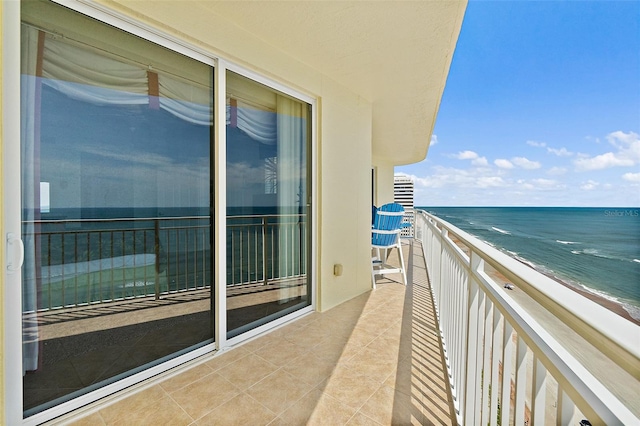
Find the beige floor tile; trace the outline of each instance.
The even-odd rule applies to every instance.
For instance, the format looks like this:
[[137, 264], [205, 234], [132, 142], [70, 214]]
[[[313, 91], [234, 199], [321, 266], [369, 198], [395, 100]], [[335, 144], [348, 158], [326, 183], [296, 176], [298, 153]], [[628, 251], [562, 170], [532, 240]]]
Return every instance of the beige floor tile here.
[[112, 424], [126, 417], [131, 412], [144, 409], [167, 396], [167, 393], [162, 389], [160, 385], [154, 385], [154, 386], [134, 394], [102, 409], [99, 412], [101, 416], [107, 424]]
[[199, 426], [213, 426], [217, 425], [224, 426], [242, 426], [247, 425], [256, 426], [269, 424], [276, 416], [276, 414], [245, 393], [241, 393], [212, 411], [208, 414], [200, 419], [195, 423]]
[[160, 400], [158, 400], [142, 409], [134, 410], [130, 411], [113, 423], [108, 423], [116, 426], [141, 425], [173, 425], [171, 426], [189, 425], [194, 421], [177, 403], [168, 396]]
[[319, 336], [315, 333], [313, 331], [309, 331], [306, 327], [303, 327], [293, 331], [284, 337], [288, 340], [288, 341], [308, 350], [310, 350], [324, 339], [326, 335]]
[[356, 412], [355, 409], [324, 393], [318, 389], [314, 389], [302, 398], [294, 405], [279, 416], [270, 426], [284, 425], [293, 426], [307, 425], [330, 426], [344, 425], [351, 419]]
[[174, 392], [194, 382], [211, 373], [212, 373], [212, 369], [205, 364], [202, 364], [183, 371], [178, 374], [168, 378], [160, 383], [160, 386], [168, 393]]
[[415, 397], [398, 392], [391, 388], [386, 386], [381, 386], [364, 405], [360, 410], [361, 413], [374, 420], [384, 425], [397, 425], [428, 424], [422, 410], [421, 402]]
[[298, 345], [296, 345], [284, 339], [276, 345], [269, 345], [255, 351], [254, 353], [264, 359], [279, 367], [281, 367], [291, 363], [301, 356], [304, 357], [305, 354], [308, 353], [308, 349]]
[[311, 390], [314, 386], [298, 379], [290, 374], [281, 369], [276, 371], [246, 390], [247, 394], [275, 413], [279, 414], [287, 409]]
[[398, 367], [398, 357], [379, 351], [372, 347], [368, 346], [360, 351], [348, 360], [342, 363], [343, 366], [377, 383], [378, 385], [383, 383]]
[[103, 426], [107, 424], [99, 413], [94, 413], [79, 420], [68, 423], [68, 426]]
[[245, 357], [218, 370], [218, 373], [241, 390], [245, 390], [261, 380], [279, 368], [275, 365], [264, 359], [254, 354], [250, 354]]
[[362, 346], [356, 342], [350, 343], [347, 338], [343, 339], [327, 338], [311, 349], [309, 353], [313, 354], [317, 357], [335, 365], [342, 360], [347, 359], [355, 354]]
[[362, 374], [348, 368], [338, 366], [330, 377], [318, 386], [325, 393], [333, 397], [341, 402], [354, 408], [358, 409], [367, 401], [381, 384], [369, 378]]
[[237, 395], [240, 394], [240, 390], [233, 384], [217, 373], [212, 373], [170, 394], [171, 397], [194, 419], [198, 419]]
[[242, 346], [222, 352], [222, 353], [216, 354], [209, 360], [204, 363], [214, 371], [216, 371], [246, 356], [250, 354], [251, 352]]
[[346, 425], [349, 426], [381, 426], [381, 424], [366, 416], [360, 412], [357, 412], [349, 421]]
[[336, 358], [327, 356], [321, 352], [319, 353], [314, 351], [309, 353], [305, 356], [300, 357], [293, 362], [281, 368], [296, 378], [297, 379], [314, 386], [327, 379], [332, 373], [336, 365]]
[[[263, 348], [269, 347], [273, 347], [282, 343], [286, 341], [282, 332], [277, 332], [280, 330], [276, 330], [274, 334], [269, 332], [266, 336], [261, 336], [241, 345], [242, 348], [248, 351], [253, 352], [257, 351]], [[296, 330], [300, 327], [290, 329], [292, 330]]]

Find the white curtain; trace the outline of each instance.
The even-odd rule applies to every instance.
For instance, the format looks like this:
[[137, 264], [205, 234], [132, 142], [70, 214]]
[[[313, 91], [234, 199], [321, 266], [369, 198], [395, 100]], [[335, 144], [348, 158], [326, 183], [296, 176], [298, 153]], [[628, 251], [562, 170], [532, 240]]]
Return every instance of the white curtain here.
[[22, 235], [25, 253], [22, 274], [23, 350], [23, 374], [27, 371], [35, 371], [38, 367], [38, 331], [35, 313], [37, 309], [37, 281], [35, 225], [34, 221], [39, 218], [39, 184], [38, 179], [39, 172], [36, 168], [37, 145], [39, 113], [40, 81], [36, 76], [39, 31], [23, 25], [21, 29], [21, 105], [21, 179], [23, 222]]
[[42, 76], [44, 77], [43, 83], [74, 99], [98, 105], [142, 105], [148, 103], [148, 91], [147, 72], [142, 67], [123, 62], [100, 54], [89, 49], [80, 47], [48, 36], [45, 41], [44, 48]]
[[212, 110], [211, 103], [213, 98], [211, 88], [198, 85], [192, 82], [188, 82], [160, 73], [158, 77], [159, 83], [160, 107], [181, 119], [189, 122], [195, 124], [208, 126], [212, 125]]
[[258, 108], [240, 99], [236, 100], [237, 106], [232, 108], [230, 98], [227, 98], [226, 115], [226, 125], [232, 124], [232, 115], [235, 114], [235, 120], [237, 128], [241, 130], [253, 139], [264, 144], [274, 146], [277, 142], [278, 133], [277, 128], [278, 125], [276, 115], [273, 111], [267, 110], [263, 108]]
[[[102, 52], [48, 35], [44, 44], [43, 64], [42, 68], [43, 84], [53, 88], [71, 98], [97, 105], [149, 105], [149, 82], [147, 69], [141, 65], [120, 60]], [[212, 125], [212, 95], [210, 87], [163, 73], [154, 71], [158, 76], [158, 90], [160, 108], [183, 120], [195, 124], [208, 126]]]
[[[304, 103], [278, 94], [277, 99], [277, 139], [278, 143], [277, 180], [278, 208], [280, 214], [294, 214], [301, 213], [306, 205], [306, 138], [307, 109]], [[301, 219], [296, 216], [281, 219], [286, 223], [279, 237], [279, 251], [278, 255], [280, 272], [281, 276], [291, 276], [300, 268], [304, 251], [302, 234], [305, 228], [298, 223]], [[297, 295], [296, 289], [290, 287], [280, 287], [279, 303], [284, 303]]]

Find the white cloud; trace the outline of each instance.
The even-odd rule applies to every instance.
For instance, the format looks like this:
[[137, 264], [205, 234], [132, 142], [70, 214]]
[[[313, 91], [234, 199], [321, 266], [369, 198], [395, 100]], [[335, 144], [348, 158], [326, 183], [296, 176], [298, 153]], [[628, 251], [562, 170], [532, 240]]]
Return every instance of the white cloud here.
[[437, 144], [438, 142], [437, 134], [436, 136], [434, 133], [431, 137], [430, 144], [430, 146], [433, 146]]
[[468, 150], [459, 152], [459, 153], [451, 155], [453, 158], [461, 160], [471, 160], [472, 165], [477, 166], [483, 167], [488, 166], [488, 160], [484, 157], [479, 156], [476, 152]]
[[580, 171], [599, 170], [614, 167], [627, 167], [632, 166], [636, 163], [631, 159], [622, 157], [612, 152], [607, 153], [590, 158], [583, 158], [575, 161], [576, 168]]
[[567, 171], [567, 169], [562, 167], [551, 167], [547, 172], [548, 175], [558, 176], [560, 175], [564, 175]]
[[426, 177], [411, 176], [414, 180], [416, 187], [431, 188], [477, 188], [500, 187], [507, 187], [508, 183], [501, 177], [496, 175], [490, 169], [484, 168], [462, 169], [437, 166], [432, 174]]
[[618, 151], [612, 152], [612, 151], [593, 157], [581, 155], [574, 163], [578, 171], [598, 170], [615, 167], [630, 167], [640, 163], [640, 136], [633, 132], [625, 133], [621, 131], [617, 131], [607, 135], [607, 139], [611, 145], [615, 147]]
[[626, 173], [621, 177], [625, 180], [636, 183], [640, 183], [640, 173]]
[[523, 179], [519, 179], [517, 182], [519, 188], [524, 189], [531, 191], [541, 191], [556, 190], [565, 188], [565, 185], [560, 183], [556, 180], [539, 178], [527, 181]]
[[535, 185], [539, 188], [544, 189], [548, 189], [560, 187], [564, 187], [561, 185], [555, 180], [551, 179], [537, 178], [539, 179], [533, 179], [532, 182]]
[[531, 141], [527, 141], [526, 143], [531, 146], [538, 147], [546, 147], [546, 143], [544, 142]]
[[571, 156], [574, 154], [565, 148], [556, 149], [548, 147], [547, 150], [547, 151], [556, 155], [560, 157], [566, 157]]
[[593, 190], [594, 189], [599, 186], [599, 183], [592, 180], [589, 180], [581, 185], [580, 188], [581, 189], [587, 191]]
[[487, 157], [479, 157], [472, 160], [472, 164], [476, 166], [488, 166], [488, 162], [486, 158]]
[[532, 161], [524, 157], [516, 157], [511, 160], [515, 165], [516, 165], [522, 168], [530, 170], [537, 169], [541, 167], [541, 166], [540, 162]]
[[479, 156], [476, 152], [467, 150], [466, 151], [462, 151], [457, 154], [453, 155], [454, 158], [461, 160], [470, 160], [477, 159]]
[[495, 165], [500, 168], [505, 169], [512, 169], [515, 167], [514, 166], [509, 160], [503, 159], [496, 159], [494, 162]]
[[486, 176], [478, 178], [477, 183], [478, 188], [501, 187], [505, 187], [506, 183], [501, 177], [497, 176]]

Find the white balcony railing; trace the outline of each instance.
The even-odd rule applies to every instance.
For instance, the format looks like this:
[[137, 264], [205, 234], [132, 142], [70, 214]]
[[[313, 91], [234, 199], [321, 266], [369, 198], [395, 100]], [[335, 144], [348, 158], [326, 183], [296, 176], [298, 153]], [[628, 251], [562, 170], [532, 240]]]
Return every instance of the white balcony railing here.
[[[37, 293], [34, 297], [38, 304], [37, 310], [41, 311], [155, 296], [156, 300], [168, 294], [209, 288], [212, 280], [211, 239], [211, 225], [209, 216], [183, 216], [175, 217], [41, 220], [25, 224], [25, 239], [33, 242], [33, 266], [25, 276], [34, 285], [25, 287]], [[262, 284], [305, 277], [307, 260], [306, 251], [306, 214], [227, 216], [227, 287], [250, 284]]]
[[[415, 235], [422, 243], [430, 278], [458, 421], [460, 425], [541, 424], [575, 425], [585, 419], [594, 424], [639, 424], [640, 358], [640, 327], [608, 310], [453, 226], [423, 211], [415, 210]], [[514, 290], [505, 289], [496, 277], [504, 277], [515, 286]]]

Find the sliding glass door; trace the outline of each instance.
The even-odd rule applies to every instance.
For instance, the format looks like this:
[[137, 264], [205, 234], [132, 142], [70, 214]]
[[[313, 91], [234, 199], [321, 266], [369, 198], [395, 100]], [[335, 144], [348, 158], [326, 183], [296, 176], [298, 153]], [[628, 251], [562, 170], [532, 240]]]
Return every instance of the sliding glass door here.
[[227, 171], [227, 336], [232, 337], [311, 305], [310, 243], [311, 205], [311, 105], [305, 102], [233, 72], [227, 73], [226, 167]]
[[[22, 381], [22, 407], [17, 397], [11, 407], [36, 422], [46, 421], [220, 347], [228, 346], [312, 309], [312, 100], [259, 76], [247, 73], [221, 60], [214, 70], [215, 59], [102, 12], [82, 3], [79, 8], [138, 34], [143, 38], [47, 0], [20, 1], [20, 161], [12, 161], [10, 187], [20, 190], [21, 202], [10, 207], [12, 227], [18, 229], [18, 210], [24, 258], [22, 268], [9, 268], [20, 288], [8, 298], [17, 307], [4, 326], [13, 339], [7, 364], [13, 372], [7, 383], [15, 390]], [[13, 247], [9, 259], [16, 262], [21, 257]], [[15, 229], [9, 242], [20, 247]], [[214, 71], [221, 89], [214, 95]]]
[[213, 67], [48, 2], [22, 2], [21, 79], [21, 154], [22, 234], [25, 250], [22, 285], [23, 363], [24, 415], [30, 415], [201, 346], [213, 342], [212, 253], [213, 206], [211, 170], [213, 127]]

